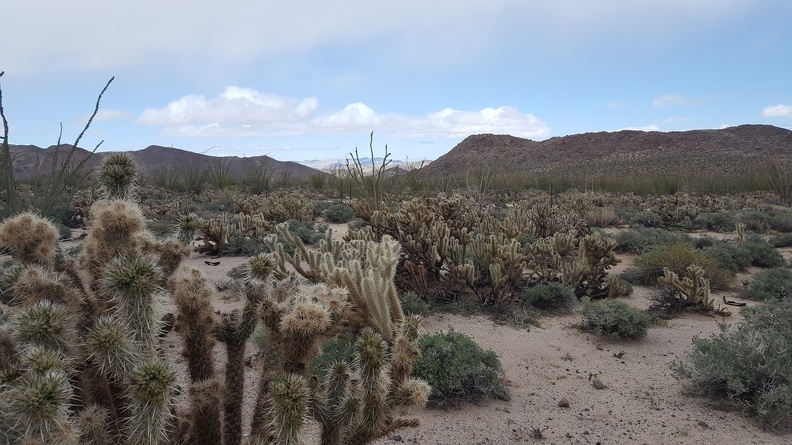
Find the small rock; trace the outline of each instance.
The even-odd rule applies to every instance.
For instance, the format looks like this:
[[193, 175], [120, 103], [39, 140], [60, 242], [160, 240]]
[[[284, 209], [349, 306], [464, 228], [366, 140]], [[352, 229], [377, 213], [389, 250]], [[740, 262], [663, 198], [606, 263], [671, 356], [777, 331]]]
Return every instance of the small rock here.
[[391, 437], [391, 441], [392, 440], [396, 442], [402, 442], [403, 439], [401, 435], [395, 435]]
[[709, 426], [706, 422], [702, 421], [699, 421], [698, 424], [700, 427], [705, 428], [709, 428]]
[[595, 346], [597, 350], [602, 350], [604, 349], [602, 345], [600, 344], [598, 344]]
[[570, 406], [569, 402], [566, 398], [562, 398], [558, 403], [558, 407], [565, 408], [569, 408]]
[[594, 388], [599, 390], [604, 389], [607, 387], [600, 379], [596, 378], [592, 380], [592, 384]]

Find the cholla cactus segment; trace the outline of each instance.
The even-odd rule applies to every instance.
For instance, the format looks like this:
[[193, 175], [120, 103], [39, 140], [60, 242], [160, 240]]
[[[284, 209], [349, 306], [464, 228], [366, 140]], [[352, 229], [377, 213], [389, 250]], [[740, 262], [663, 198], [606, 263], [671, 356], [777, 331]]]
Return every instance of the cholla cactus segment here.
[[265, 282], [271, 277], [277, 266], [277, 260], [270, 254], [260, 254], [250, 258], [246, 266], [246, 280], [250, 281], [253, 280], [257, 280]]
[[203, 225], [202, 220], [194, 213], [189, 213], [180, 219], [177, 226], [177, 238], [180, 243], [187, 246], [191, 245], [194, 240], [197, 233]]
[[137, 254], [118, 256], [109, 263], [105, 270], [103, 280], [103, 288], [115, 304], [119, 318], [130, 327], [133, 333], [133, 338], [146, 348], [153, 349], [156, 343], [159, 324], [153, 313], [153, 296], [160, 288], [161, 273], [155, 261], [149, 255]]
[[72, 389], [67, 374], [61, 371], [51, 370], [44, 373], [25, 373], [6, 394], [8, 398], [4, 409], [8, 411], [0, 413], [14, 420], [15, 428], [22, 435], [41, 439], [47, 443], [55, 432], [58, 424], [68, 419], [69, 411], [69, 401], [72, 396]]
[[58, 250], [59, 232], [52, 222], [34, 213], [24, 212], [14, 217], [6, 219], [0, 224], [0, 246], [9, 249], [13, 257], [18, 261], [24, 264], [36, 264], [49, 268], [54, 267], [55, 257]]
[[307, 383], [303, 377], [293, 374], [287, 374], [279, 377], [270, 383], [270, 394], [273, 404], [273, 420], [270, 428], [274, 445], [296, 445], [304, 443], [301, 432], [307, 418], [310, 393]]
[[409, 378], [397, 388], [390, 397], [393, 407], [404, 408], [421, 408], [425, 407], [431, 394], [431, 387], [425, 380], [414, 378]]
[[129, 379], [128, 395], [131, 402], [129, 420], [127, 426], [128, 443], [136, 445], [164, 443], [167, 439], [167, 428], [171, 415], [169, 399], [172, 391], [175, 378], [173, 373], [165, 362], [155, 359], [142, 364], [131, 373]]
[[134, 341], [128, 326], [114, 317], [107, 315], [99, 317], [86, 335], [85, 339], [90, 358], [102, 374], [120, 379], [127, 375], [142, 358], [139, 352], [139, 346]]
[[25, 304], [29, 305], [42, 300], [48, 300], [52, 302], [67, 305], [74, 305], [78, 304], [80, 297], [74, 288], [65, 284], [59, 275], [40, 266], [34, 265], [30, 265], [14, 273], [16, 278], [11, 289], [11, 293], [15, 299]]
[[109, 445], [112, 443], [107, 433], [108, 423], [108, 413], [106, 408], [93, 404], [85, 407], [77, 416], [76, 422], [82, 433], [81, 436], [82, 443], [86, 445]]
[[372, 329], [366, 327], [361, 333], [355, 345], [355, 354], [356, 366], [360, 371], [363, 382], [370, 381], [379, 377], [380, 372], [386, 365], [388, 361], [387, 356], [388, 345], [378, 333]]
[[59, 371], [65, 373], [70, 371], [72, 364], [70, 360], [61, 350], [55, 349], [49, 349], [38, 347], [32, 347], [23, 351], [23, 362], [26, 370], [33, 373], [44, 374], [50, 371]]
[[211, 306], [211, 299], [213, 292], [209, 285], [197, 269], [183, 269], [171, 281], [169, 286], [172, 290], [174, 301], [178, 307], [177, 330], [183, 334], [185, 339], [184, 354], [188, 360], [188, 366], [191, 378], [194, 382], [211, 378], [214, 372], [212, 350], [214, 339], [211, 334], [214, 324], [214, 316]]
[[98, 180], [101, 186], [102, 194], [105, 199], [134, 199], [137, 186], [138, 169], [133, 159], [127, 153], [116, 153], [105, 157], [98, 174]]
[[68, 312], [64, 306], [44, 300], [24, 309], [13, 321], [13, 328], [17, 341], [24, 345], [38, 346], [46, 348], [67, 350], [74, 341], [74, 332], [71, 319]]
[[710, 293], [709, 281], [704, 276], [704, 270], [700, 267], [696, 265], [689, 265], [687, 269], [688, 276], [681, 280], [674, 272], [667, 268], [664, 268], [664, 276], [657, 279], [659, 283], [670, 287], [679, 293], [686, 302], [699, 307], [704, 310], [711, 310], [714, 305], [714, 299]]

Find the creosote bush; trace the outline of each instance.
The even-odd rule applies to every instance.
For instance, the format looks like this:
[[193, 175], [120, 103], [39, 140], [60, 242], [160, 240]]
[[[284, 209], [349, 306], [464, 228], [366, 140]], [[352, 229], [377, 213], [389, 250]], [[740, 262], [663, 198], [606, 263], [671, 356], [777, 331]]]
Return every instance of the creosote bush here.
[[483, 351], [471, 337], [451, 329], [446, 332], [423, 336], [419, 341], [421, 356], [415, 364], [415, 375], [424, 379], [432, 386], [432, 394], [429, 401], [431, 406], [440, 407], [455, 406], [462, 402], [471, 402], [483, 397], [491, 397], [508, 400], [509, 395], [499, 378], [501, 371], [500, 363], [494, 351]]
[[792, 270], [787, 268], [772, 268], [760, 271], [752, 277], [748, 286], [741, 290], [741, 297], [756, 301], [776, 301], [792, 294]]
[[584, 305], [582, 312], [583, 320], [581, 328], [616, 338], [636, 339], [644, 337], [651, 322], [651, 317], [645, 312], [635, 308], [622, 301], [609, 299], [592, 302], [587, 299], [583, 299]]
[[780, 301], [743, 310], [745, 321], [733, 329], [721, 324], [722, 332], [709, 338], [693, 338], [693, 350], [682, 361], [671, 363], [676, 376], [690, 382], [689, 389], [694, 394], [712, 397], [756, 417], [759, 422], [773, 430], [788, 432], [792, 427], [792, 356], [789, 352], [789, 346], [792, 342], [792, 300], [788, 297]]
[[576, 298], [571, 288], [560, 283], [549, 283], [545, 284], [540, 284], [529, 288], [524, 291], [522, 295], [522, 302], [539, 309], [560, 310], [569, 310], [576, 303]]

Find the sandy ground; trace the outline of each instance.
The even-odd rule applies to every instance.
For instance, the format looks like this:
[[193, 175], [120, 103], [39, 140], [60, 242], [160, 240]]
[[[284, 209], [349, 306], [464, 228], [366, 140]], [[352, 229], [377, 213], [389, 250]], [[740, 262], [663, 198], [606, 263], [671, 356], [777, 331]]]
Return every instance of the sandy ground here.
[[[719, 332], [719, 323], [737, 323], [742, 320], [736, 307], [731, 317], [713, 317], [691, 313], [650, 329], [646, 338], [638, 341], [618, 341], [579, 331], [575, 326], [580, 321], [579, 308], [570, 315], [542, 316], [538, 326], [524, 327], [497, 324], [485, 316], [433, 315], [424, 319], [423, 330], [430, 333], [454, 329], [470, 336], [482, 347], [496, 352], [503, 367], [503, 379], [511, 394], [510, 401], [488, 400], [451, 410], [424, 409], [406, 415], [420, 418], [420, 427], [396, 431], [378, 440], [376, 444], [407, 443], [432, 445], [471, 444], [500, 444], [530, 442], [558, 444], [792, 444], [792, 436], [780, 436], [766, 431], [739, 412], [719, 410], [711, 400], [684, 396], [683, 385], [672, 377], [669, 363], [684, 357], [691, 348], [691, 339], [696, 336], [709, 336]], [[210, 258], [193, 253], [184, 264], [200, 270], [211, 283], [227, 281], [227, 270], [247, 260], [239, 257]], [[170, 333], [164, 341], [165, 354], [178, 370], [177, 383], [182, 393], [176, 399], [180, 409], [185, 409], [187, 380], [178, 334]], [[254, 360], [251, 367], [246, 367], [244, 425], [248, 425], [256, 392], [258, 375], [263, 364]], [[241, 297], [232, 293], [218, 296], [212, 304], [217, 311], [228, 311], [242, 304]], [[640, 308], [648, 307], [651, 289], [636, 285], [635, 293], [624, 301]], [[634, 256], [621, 255], [623, 262], [613, 272], [617, 273], [630, 265]], [[306, 430], [308, 443], [317, 443], [315, 426]], [[218, 344], [215, 350], [217, 364], [224, 363], [224, 349]], [[163, 295], [159, 301], [161, 313], [173, 309]], [[597, 377], [607, 386], [597, 390], [591, 383]], [[218, 266], [206, 265], [206, 260], [221, 261]], [[566, 399], [570, 407], [558, 407], [561, 399]], [[792, 250], [782, 251], [787, 258], [792, 257]], [[540, 431], [543, 439], [535, 438], [535, 431]], [[248, 356], [255, 352], [249, 344]]]
[[[765, 431], [752, 420], [739, 412], [719, 410], [711, 400], [684, 396], [683, 385], [672, 376], [669, 364], [684, 357], [691, 348], [691, 339], [720, 333], [719, 323], [735, 324], [741, 320], [738, 308], [732, 308], [733, 315], [728, 317], [689, 313], [649, 330], [647, 337], [638, 341], [620, 341], [583, 332], [575, 327], [580, 321], [579, 307], [572, 314], [541, 317], [539, 326], [522, 327], [497, 324], [485, 316], [464, 316], [448, 314], [436, 314], [424, 319], [423, 328], [426, 333], [445, 331], [451, 328], [470, 336], [482, 347], [496, 352], [503, 367], [503, 379], [511, 394], [510, 401], [488, 400], [450, 410], [427, 409], [405, 415], [420, 418], [420, 427], [397, 430], [375, 443], [384, 444], [403, 442], [434, 445], [538, 442], [558, 444], [783, 444], [792, 442], [791, 436], [781, 436]], [[203, 271], [210, 281], [224, 281], [224, 271], [245, 260], [240, 258], [220, 258], [221, 266], [205, 266], [202, 257], [194, 255], [186, 263]], [[246, 406], [254, 401], [258, 370], [263, 364], [255, 362], [246, 372]], [[624, 300], [637, 307], [646, 309], [651, 288], [636, 286], [633, 296]], [[611, 272], [618, 273], [632, 263], [634, 255], [621, 255], [622, 263]], [[215, 301], [215, 307], [220, 311], [240, 303], [232, 299]], [[603, 389], [595, 389], [592, 382], [596, 377], [607, 386]], [[558, 407], [561, 399], [567, 399], [569, 408]], [[315, 436], [314, 428], [308, 428], [307, 436]], [[733, 293], [725, 293], [729, 298], [740, 301]], [[542, 440], [535, 437], [535, 430], [541, 431]], [[245, 409], [246, 420], [251, 414]], [[788, 258], [792, 252], [784, 251]]]

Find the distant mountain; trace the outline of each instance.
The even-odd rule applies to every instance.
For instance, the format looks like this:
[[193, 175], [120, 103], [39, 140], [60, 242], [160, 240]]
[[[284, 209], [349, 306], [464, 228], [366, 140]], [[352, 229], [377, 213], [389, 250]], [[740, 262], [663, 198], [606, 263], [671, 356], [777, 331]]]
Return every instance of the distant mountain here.
[[[346, 171], [347, 162], [347, 158], [326, 158], [328, 159], [298, 161], [300, 164], [318, 170], [327, 172], [339, 169], [342, 171]], [[388, 167], [393, 167], [400, 166], [404, 169], [407, 163], [401, 160], [392, 159]], [[371, 169], [372, 161], [370, 157], [364, 157], [359, 159], [364, 167]], [[383, 158], [374, 158], [374, 163], [376, 167], [379, 167], [382, 163]], [[409, 164], [413, 164], [411, 161]]]
[[[215, 157], [170, 147], [165, 147], [152, 145], [141, 150], [126, 152], [138, 163], [143, 175], [163, 172], [172, 167], [177, 171], [190, 165], [225, 167], [236, 177], [243, 177], [251, 168], [268, 169], [277, 180], [285, 175], [294, 180], [303, 180], [319, 171], [294, 162], [285, 162], [276, 160], [267, 156], [260, 156], [241, 158], [235, 156], [227, 157]], [[58, 166], [63, 163], [71, 150], [70, 145], [52, 146], [45, 149], [31, 145], [11, 145], [10, 149], [14, 160], [14, 173], [16, 178], [21, 180], [50, 175], [54, 165]], [[85, 161], [84, 167], [90, 170], [95, 170], [100, 166], [103, 158], [113, 152], [92, 153], [79, 147], [72, 155], [72, 164]]]
[[501, 171], [518, 171], [529, 175], [548, 176], [574, 176], [585, 179], [619, 176], [664, 174], [673, 175], [732, 175], [749, 172], [761, 172], [768, 158], [792, 159], [792, 131], [768, 125], [742, 125], [718, 130], [697, 130], [674, 132], [656, 132], [628, 131], [588, 133], [552, 138], [540, 142], [507, 135], [484, 134], [469, 136], [447, 153], [428, 165], [425, 170], [428, 175], [462, 175], [483, 167]]

